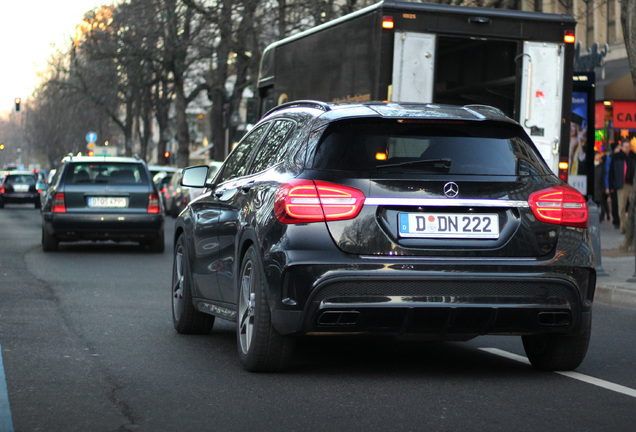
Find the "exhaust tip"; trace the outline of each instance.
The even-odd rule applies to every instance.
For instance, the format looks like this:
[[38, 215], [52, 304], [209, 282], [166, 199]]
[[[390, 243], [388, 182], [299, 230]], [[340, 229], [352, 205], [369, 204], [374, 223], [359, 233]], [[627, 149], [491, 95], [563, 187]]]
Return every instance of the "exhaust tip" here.
[[351, 326], [357, 324], [360, 316], [360, 313], [356, 311], [325, 311], [319, 316], [318, 321], [318, 325], [329, 326]]
[[543, 326], [558, 327], [564, 327], [572, 325], [571, 312], [540, 312], [537, 317], [539, 325]]

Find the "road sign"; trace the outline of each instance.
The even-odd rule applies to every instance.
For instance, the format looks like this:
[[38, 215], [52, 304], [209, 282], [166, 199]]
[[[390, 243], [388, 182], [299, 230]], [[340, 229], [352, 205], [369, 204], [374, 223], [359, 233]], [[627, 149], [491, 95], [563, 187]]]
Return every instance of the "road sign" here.
[[89, 143], [95, 143], [97, 140], [97, 134], [94, 132], [88, 132], [86, 136], [86, 141]]

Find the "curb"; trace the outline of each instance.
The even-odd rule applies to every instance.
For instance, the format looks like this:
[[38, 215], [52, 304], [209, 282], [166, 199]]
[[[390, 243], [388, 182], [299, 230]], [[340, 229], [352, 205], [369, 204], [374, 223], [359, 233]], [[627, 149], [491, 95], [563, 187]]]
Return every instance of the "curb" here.
[[624, 307], [636, 309], [636, 291], [616, 286], [601, 286], [597, 285], [594, 297], [594, 303], [602, 303], [607, 305]]

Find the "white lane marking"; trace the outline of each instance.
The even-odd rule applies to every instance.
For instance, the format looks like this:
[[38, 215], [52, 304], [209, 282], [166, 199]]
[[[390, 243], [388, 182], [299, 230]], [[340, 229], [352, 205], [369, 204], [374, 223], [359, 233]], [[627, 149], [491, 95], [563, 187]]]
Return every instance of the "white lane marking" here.
[[0, 431], [7, 432], [12, 432], [14, 431], [13, 427], [6, 382], [6, 380], [2, 358], [1, 347], [0, 348]]
[[[572, 371], [555, 371], [555, 373], [593, 385], [612, 391], [636, 398], [636, 390], [631, 388], [596, 378]], [[526, 357], [515, 354], [495, 348], [478, 348], [481, 350], [496, 355], [517, 361], [526, 364], [530, 365], [530, 363]]]

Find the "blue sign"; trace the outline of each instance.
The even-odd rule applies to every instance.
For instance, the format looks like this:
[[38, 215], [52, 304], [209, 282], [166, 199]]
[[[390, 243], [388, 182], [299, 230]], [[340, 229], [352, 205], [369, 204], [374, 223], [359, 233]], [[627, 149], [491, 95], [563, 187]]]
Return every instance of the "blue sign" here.
[[97, 140], [97, 134], [94, 132], [88, 132], [86, 136], [86, 141], [89, 143], [95, 143]]

